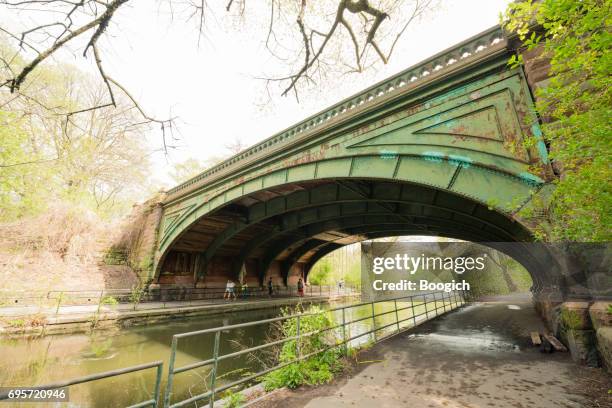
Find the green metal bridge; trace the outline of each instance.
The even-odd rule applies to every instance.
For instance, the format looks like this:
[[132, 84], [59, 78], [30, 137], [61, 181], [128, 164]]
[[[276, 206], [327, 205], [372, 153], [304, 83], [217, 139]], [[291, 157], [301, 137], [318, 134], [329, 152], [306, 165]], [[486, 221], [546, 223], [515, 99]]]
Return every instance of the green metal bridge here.
[[168, 191], [163, 203], [151, 279], [160, 284], [220, 285], [243, 274], [251, 285], [258, 285], [272, 277], [276, 284], [294, 284], [298, 276], [305, 276], [318, 259], [341, 246], [371, 238], [398, 235], [444, 236], [482, 242], [531, 242], [529, 211], [535, 197], [545, 201], [553, 176], [524, 70], [506, 65], [513, 48], [499, 27], [493, 27], [270, 137]]

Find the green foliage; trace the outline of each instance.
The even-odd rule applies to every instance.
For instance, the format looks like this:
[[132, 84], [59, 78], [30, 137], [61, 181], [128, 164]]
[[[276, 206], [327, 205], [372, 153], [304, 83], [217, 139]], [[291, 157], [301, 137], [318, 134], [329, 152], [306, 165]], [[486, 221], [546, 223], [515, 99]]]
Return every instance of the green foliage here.
[[332, 252], [324, 257], [315, 264], [308, 276], [308, 283], [315, 285], [333, 285], [343, 279], [347, 285], [357, 286], [361, 284], [361, 268], [359, 244], [355, 244], [344, 247]]
[[115, 297], [108, 295], [109, 296], [105, 296], [100, 300], [100, 304], [112, 306], [116, 305], [119, 303], [117, 299]]
[[204, 171], [208, 166], [201, 161], [195, 158], [189, 158], [182, 162], [176, 163], [170, 173], [170, 176], [177, 185], [188, 180]]
[[50, 180], [48, 174], [43, 171], [43, 165], [36, 162], [41, 159], [41, 155], [34, 146], [30, 144], [25, 119], [17, 114], [0, 110], [0, 221], [19, 218], [25, 214], [38, 212], [44, 207], [45, 199], [41, 194], [28, 194], [27, 191], [35, 192], [45, 188], [46, 183]]
[[109, 265], [123, 265], [127, 264], [127, 255], [124, 250], [118, 249], [120, 248], [110, 247], [106, 252], [103, 259], [104, 264]]
[[[18, 94], [0, 93], [0, 222], [11, 222], [27, 216], [34, 216], [46, 210], [49, 205], [60, 202], [93, 211], [106, 218], [111, 218], [130, 210], [133, 202], [148, 195], [147, 181], [150, 177], [149, 148], [145, 137], [146, 125], [134, 125], [142, 121], [126, 99], [117, 95], [117, 108], [111, 106], [93, 110], [85, 109], [106, 104], [107, 92], [104, 86], [95, 84], [88, 75], [66, 64], [48, 64], [37, 68], [37, 75], [24, 83], [22, 88], [28, 90], [29, 98]], [[0, 34], [0, 59], [11, 60], [18, 66], [22, 60], [18, 50], [8, 47], [7, 39]], [[68, 121], [62, 113], [83, 110], [87, 111], [72, 115]], [[9, 76], [5, 66], [0, 66], [0, 76]]]
[[607, 313], [612, 315], [612, 304], [609, 304], [607, 309]]
[[111, 349], [112, 343], [112, 339], [105, 339], [107, 340], [96, 342], [97, 341], [92, 341], [90, 345], [91, 351], [91, 355], [97, 358], [99, 358], [107, 354], [110, 349]]
[[[551, 199], [550, 208], [543, 208], [551, 227], [541, 224], [539, 234], [547, 240], [608, 241], [612, 238], [610, 207], [612, 203], [611, 166], [612, 103], [611, 99], [612, 61], [610, 50], [612, 43], [612, 34], [609, 28], [612, 23], [612, 2], [597, 0], [530, 0], [515, 2], [509, 5], [505, 15], [504, 27], [518, 35], [527, 51], [541, 46], [543, 50], [542, 58], [550, 58], [550, 79], [544, 88], [536, 90], [537, 109], [541, 116], [547, 119], [543, 127], [544, 136], [551, 145], [550, 156], [562, 173]], [[520, 64], [520, 58], [516, 56], [509, 60], [510, 65]]]
[[[334, 374], [342, 368], [341, 358], [341, 352], [337, 347], [320, 353], [309, 358], [284, 367], [265, 376], [264, 381], [264, 387], [268, 390], [284, 387], [295, 388], [303, 384], [312, 385], [324, 384], [332, 380]], [[314, 315], [305, 316], [300, 318], [300, 333], [309, 333], [333, 326], [333, 322], [329, 314], [323, 313], [319, 306], [312, 306], [308, 309], [303, 311], [300, 305], [297, 312], [313, 313]], [[335, 339], [326, 340], [326, 336], [332, 335], [329, 331], [305, 337], [300, 340], [300, 355], [306, 355], [325, 348], [331, 343], [335, 343]], [[296, 341], [292, 340], [283, 344], [278, 354], [278, 364], [287, 363], [298, 358]], [[283, 322], [280, 328], [282, 337], [287, 338], [297, 335], [297, 319], [290, 319]], [[283, 309], [282, 314], [286, 316], [292, 314], [291, 309]]]
[[243, 394], [239, 392], [233, 392], [229, 391], [231, 392], [226, 393], [223, 407], [226, 408], [238, 408], [244, 404], [245, 400], [245, 398]]
[[140, 303], [145, 292], [145, 288], [141, 285], [140, 284], [133, 287], [132, 287], [129, 298], [131, 303], [136, 307], [136, 305]]
[[310, 284], [315, 285], [323, 285], [331, 283], [331, 272], [332, 268], [331, 263], [329, 259], [323, 258], [314, 266], [308, 278]]
[[563, 326], [567, 329], [572, 329], [572, 330], [581, 328], [583, 323], [582, 319], [578, 313], [572, 310], [566, 309], [565, 308], [561, 310], [561, 319]]
[[15, 319], [8, 321], [8, 325], [11, 327], [17, 328], [21, 328], [25, 327], [26, 323], [27, 322], [23, 319]]

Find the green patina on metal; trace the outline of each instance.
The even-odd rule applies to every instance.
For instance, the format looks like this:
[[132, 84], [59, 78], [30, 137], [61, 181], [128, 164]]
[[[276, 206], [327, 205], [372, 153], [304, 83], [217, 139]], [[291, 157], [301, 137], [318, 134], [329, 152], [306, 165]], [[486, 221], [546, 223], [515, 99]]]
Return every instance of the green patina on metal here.
[[[156, 255], [156, 270], [174, 242], [198, 220], [250, 194], [282, 186], [315, 180], [378, 180], [412, 184], [450, 193], [493, 208], [500, 214], [511, 217], [518, 204], [524, 206], [547, 180], [546, 174], [532, 174], [533, 165], [548, 166], [546, 150], [522, 70], [509, 68], [506, 63], [509, 53], [506, 40], [498, 26], [489, 30], [361, 92], [244, 151], [168, 192]], [[352, 194], [344, 188], [329, 193], [329, 201], [339, 205], [326, 216], [319, 215], [307, 222], [307, 212], [301, 213], [301, 223], [293, 225], [312, 229], [304, 234], [297, 234], [292, 242], [306, 240], [320, 228], [371, 229], [376, 216], [389, 217], [374, 209], [356, 210], [355, 217], [368, 216], [369, 221], [348, 223], [342, 221], [350, 217], [350, 209], [341, 202], [386, 202], [387, 198]], [[205, 264], [226, 241], [254, 223], [276, 213], [280, 216], [290, 208], [312, 205], [313, 196], [306, 191], [301, 199], [297, 193], [285, 198], [251, 206], [243, 220], [237, 221], [218, 234], [202, 253]], [[413, 215], [408, 207], [385, 220], [398, 230], [416, 233], [418, 228], [407, 228]], [[270, 235], [270, 241], [278, 234], [287, 233], [292, 220], [282, 217], [278, 230]], [[532, 135], [539, 141], [534, 148], [526, 148], [523, 140]], [[240, 252], [241, 261], [249, 256], [249, 245]], [[277, 255], [272, 251], [264, 257], [266, 264]], [[452, 224], [452, 220], [437, 220], [432, 214], [431, 221]], [[457, 225], [457, 233], [466, 232], [464, 226]], [[470, 208], [465, 208], [465, 217], [470, 216]], [[399, 202], [408, 203], [407, 199], [394, 198]]]

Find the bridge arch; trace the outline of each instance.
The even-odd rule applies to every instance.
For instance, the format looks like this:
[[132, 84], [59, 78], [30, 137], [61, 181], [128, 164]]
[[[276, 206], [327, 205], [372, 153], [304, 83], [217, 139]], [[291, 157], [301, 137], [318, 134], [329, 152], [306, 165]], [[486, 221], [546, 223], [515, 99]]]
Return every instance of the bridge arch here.
[[[279, 277], [286, 282], [289, 270], [299, 264], [307, 268], [311, 260], [334, 246], [392, 233], [447, 236], [474, 241], [531, 242], [529, 209], [535, 197], [545, 201], [550, 188], [551, 172], [528, 85], [521, 68], [510, 69], [506, 63], [510, 49], [499, 28], [493, 28], [361, 92], [269, 138], [169, 191], [163, 203], [163, 214], [159, 229], [152, 277], [157, 283], [172, 282], [169, 276], [179, 274], [185, 282], [221, 283], [228, 277], [235, 277], [243, 267], [260, 281], [269, 269], [280, 270]], [[429, 75], [415, 75], [426, 70]]]
[[[193, 225], [194, 231], [187, 230], [176, 242], [176, 247], [195, 254], [189, 270], [194, 282], [205, 281], [208, 274], [214, 275], [219, 263], [227, 264], [221, 276], [236, 279], [243, 265], [248, 265], [249, 272], [262, 284], [267, 272], [276, 268], [285, 285], [293, 267], [300, 266], [302, 273], [306, 275], [316, 260], [332, 250], [346, 244], [379, 237], [397, 235], [425, 235], [442, 236], [480, 242], [528, 242], [532, 240], [529, 230], [509, 213], [505, 213], [452, 192], [423, 185], [386, 179], [348, 179], [334, 178], [283, 184], [255, 191], [232, 201], [197, 220]], [[545, 275], [532, 277], [537, 286], [542, 286], [551, 278]], [[196, 249], [198, 237], [205, 232], [209, 228], [209, 239]]]

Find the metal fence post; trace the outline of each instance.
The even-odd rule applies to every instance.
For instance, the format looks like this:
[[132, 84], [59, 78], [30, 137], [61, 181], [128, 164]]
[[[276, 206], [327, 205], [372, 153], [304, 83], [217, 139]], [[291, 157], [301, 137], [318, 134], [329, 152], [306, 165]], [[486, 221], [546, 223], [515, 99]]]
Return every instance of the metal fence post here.
[[59, 296], [58, 299], [55, 315], [57, 315], [59, 311], [59, 310], [62, 300], [64, 292], [62, 291]]
[[160, 401], [161, 378], [162, 377], [163, 369], [163, 363], [162, 363], [157, 366], [156, 371], [156, 380], [154, 390], [154, 394], [155, 402], [154, 407], [157, 408]]
[[299, 358], [301, 353], [300, 346], [300, 315], [298, 315], [296, 319], [296, 338], [297, 336], [296, 343], [296, 352], [297, 358]]
[[345, 312], [346, 308], [343, 308], [342, 311], [342, 323], [343, 339], [345, 354], [346, 355], [348, 356], [348, 346], [346, 332], [346, 321]]
[[438, 315], [437, 297], [435, 291], [433, 294], [433, 299], [434, 307], [435, 317], [439, 316]]
[[423, 300], [425, 309], [426, 319], [427, 320], [429, 319], [428, 315], [427, 300], [426, 295], [423, 295]]
[[171, 346], [171, 350], [170, 354], [169, 363], [168, 375], [165, 394], [164, 397], [164, 408], [169, 408], [172, 393], [172, 389], [174, 373], [174, 369], [176, 356], [178, 339], [173, 335]]
[[375, 312], [374, 303], [372, 300], [371, 304], [372, 316], [373, 334], [374, 339], [375, 343], [377, 340], [376, 329]]
[[[446, 294], [442, 293], [442, 297], [443, 307], [444, 313], [446, 313], [446, 300], [445, 295]], [[449, 295], [449, 300], [450, 298], [450, 293]]]
[[211, 386], [210, 384], [211, 392], [210, 400], [209, 404], [210, 408], [214, 408], [215, 390], [216, 375], [218, 363], [218, 357], [220, 338], [221, 331], [219, 329], [215, 334], [214, 346], [213, 357], [214, 361], [211, 373]]
[[413, 327], [415, 327], [417, 326], [415, 308], [414, 304], [414, 300], [413, 296], [410, 297], [411, 305], [411, 309], [413, 321]]
[[99, 300], [97, 308], [96, 314], [100, 314], [99, 313], [103, 298], [103, 295], [104, 291], [101, 291], [99, 296]]
[[397, 330], [398, 334], [400, 332], [399, 317], [397, 307], [397, 299], [394, 299], [394, 305], [396, 320]]

